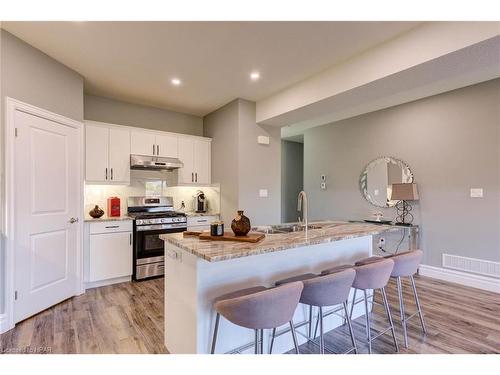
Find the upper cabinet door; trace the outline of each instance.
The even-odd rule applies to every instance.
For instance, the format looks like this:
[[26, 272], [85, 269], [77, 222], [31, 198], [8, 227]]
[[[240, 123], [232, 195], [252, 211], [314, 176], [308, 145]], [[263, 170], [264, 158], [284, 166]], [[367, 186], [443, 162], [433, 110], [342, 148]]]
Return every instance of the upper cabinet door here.
[[106, 182], [110, 176], [108, 168], [108, 152], [109, 132], [108, 128], [100, 126], [86, 125], [85, 129], [86, 135], [86, 181], [97, 182]]
[[109, 175], [108, 181], [113, 182], [126, 183], [130, 183], [130, 131], [128, 130], [113, 128], [109, 128]]
[[211, 143], [206, 141], [200, 140], [194, 140], [194, 163], [195, 183], [202, 184], [210, 184], [210, 163], [211, 153], [210, 151]]
[[162, 135], [156, 134], [156, 143], [157, 147], [156, 151], [157, 155], [164, 157], [168, 157], [177, 158], [178, 156], [178, 137], [174, 135], [165, 134], [167, 135]]
[[156, 155], [155, 134], [145, 131], [132, 131], [130, 138], [130, 153], [140, 155]]
[[179, 137], [178, 140], [178, 155], [179, 159], [184, 163], [184, 167], [178, 170], [178, 183], [194, 183], [194, 140], [189, 138]]

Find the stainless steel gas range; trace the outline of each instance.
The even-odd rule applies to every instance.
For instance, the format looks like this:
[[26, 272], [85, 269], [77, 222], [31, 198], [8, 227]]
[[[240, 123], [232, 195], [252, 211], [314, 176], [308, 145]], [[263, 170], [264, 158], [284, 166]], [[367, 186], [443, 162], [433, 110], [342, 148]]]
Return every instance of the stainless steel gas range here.
[[141, 280], [164, 275], [164, 242], [159, 238], [159, 234], [182, 232], [187, 229], [187, 220], [185, 214], [176, 212], [173, 207], [173, 201], [172, 197], [161, 196], [163, 197], [128, 197], [128, 214], [134, 218], [133, 231], [133, 252], [134, 256], [133, 261], [134, 268], [133, 273], [133, 280]]

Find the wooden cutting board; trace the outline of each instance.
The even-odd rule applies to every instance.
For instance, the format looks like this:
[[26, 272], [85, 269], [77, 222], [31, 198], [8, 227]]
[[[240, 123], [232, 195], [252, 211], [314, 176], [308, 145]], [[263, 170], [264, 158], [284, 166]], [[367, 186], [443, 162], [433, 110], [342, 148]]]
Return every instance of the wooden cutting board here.
[[203, 232], [198, 235], [201, 240], [224, 241], [235, 241], [240, 242], [257, 243], [265, 237], [265, 234], [261, 233], [255, 233], [250, 232], [245, 236], [236, 236], [231, 232], [225, 232], [223, 236], [211, 236], [209, 232]]

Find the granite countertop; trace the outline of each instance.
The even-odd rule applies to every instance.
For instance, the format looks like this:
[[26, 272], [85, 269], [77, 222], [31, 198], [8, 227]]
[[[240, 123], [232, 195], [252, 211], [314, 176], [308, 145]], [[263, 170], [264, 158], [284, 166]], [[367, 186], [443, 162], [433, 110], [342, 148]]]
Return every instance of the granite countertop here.
[[164, 234], [159, 236], [161, 239], [210, 262], [214, 262], [279, 251], [305, 246], [338, 241], [376, 234], [387, 231], [394, 230], [394, 226], [364, 223], [354, 223], [334, 221], [310, 222], [322, 227], [318, 229], [309, 229], [307, 237], [303, 231], [277, 234], [266, 234], [266, 237], [258, 243], [252, 243], [228, 241], [215, 241], [201, 240], [195, 236], [188, 236], [184, 237], [182, 233]]
[[93, 222], [112, 221], [118, 221], [129, 220], [133, 220], [133, 218], [127, 215], [118, 217], [108, 217], [107, 215], [103, 215], [102, 217], [95, 219], [97, 218], [93, 218], [88, 215], [85, 215], [84, 221], [87, 222]]

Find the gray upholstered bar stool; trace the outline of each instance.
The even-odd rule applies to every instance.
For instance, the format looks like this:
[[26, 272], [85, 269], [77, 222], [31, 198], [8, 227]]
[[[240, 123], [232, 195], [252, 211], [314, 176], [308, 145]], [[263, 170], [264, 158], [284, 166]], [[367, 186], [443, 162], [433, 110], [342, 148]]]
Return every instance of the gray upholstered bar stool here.
[[[423, 332], [426, 333], [426, 329], [414, 279], [414, 275], [417, 271], [424, 252], [420, 250], [413, 250], [385, 257], [394, 261], [394, 266], [391, 277], [396, 279], [398, 292], [400, 317], [403, 330], [404, 342], [405, 347], [408, 348], [407, 324], [408, 320], [418, 314], [419, 316]], [[401, 277], [409, 277], [412, 288], [417, 310], [414, 314], [407, 316], [405, 312]]]
[[[399, 350], [389, 305], [387, 299], [385, 289], [394, 267], [394, 260], [378, 257], [377, 259], [369, 258], [356, 263], [355, 266], [356, 276], [353, 283], [353, 287], [355, 288], [350, 315], [351, 317], [354, 307], [359, 301], [356, 301], [356, 294], [357, 290], [362, 290], [364, 295], [366, 325], [367, 345], [368, 343], [369, 353], [372, 353], [372, 341], [391, 330], [396, 352], [400, 351]], [[367, 291], [372, 290], [374, 291], [380, 288], [383, 299], [383, 305], [387, 314], [388, 319], [390, 326], [381, 332], [378, 332], [376, 336], [372, 338], [370, 318], [370, 310], [368, 306], [369, 301]]]
[[[319, 309], [318, 316], [318, 320], [320, 328], [320, 344], [319, 342], [320, 355], [325, 353], [323, 321], [324, 316], [323, 311], [323, 307], [342, 305], [348, 323], [353, 347], [344, 353], [357, 352], [356, 344], [352, 328], [350, 319], [347, 312], [347, 301], [352, 284], [356, 274], [353, 268], [348, 269], [344, 269], [328, 274], [323, 275], [307, 274], [299, 275], [295, 277], [282, 280], [275, 283], [278, 285], [297, 280], [302, 280], [304, 287], [300, 300], [302, 304], [309, 305], [309, 333], [308, 338], [311, 339], [312, 313], [312, 307], [315, 306]], [[272, 351], [272, 347], [276, 331], [273, 331], [270, 348], [270, 354]], [[341, 310], [334, 308], [335, 312]]]
[[274, 329], [287, 323], [290, 325], [296, 353], [299, 354], [298, 344], [292, 319], [303, 289], [303, 282], [295, 282], [281, 286], [269, 289], [261, 286], [252, 288], [245, 289], [226, 294], [217, 298], [214, 304], [214, 308], [217, 312], [215, 325], [212, 342], [211, 353], [213, 354], [215, 351], [219, 323], [221, 315], [234, 324], [243, 327], [255, 330], [255, 354], [263, 353], [263, 329]]

